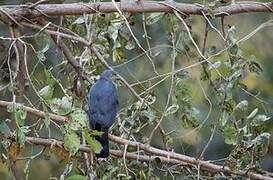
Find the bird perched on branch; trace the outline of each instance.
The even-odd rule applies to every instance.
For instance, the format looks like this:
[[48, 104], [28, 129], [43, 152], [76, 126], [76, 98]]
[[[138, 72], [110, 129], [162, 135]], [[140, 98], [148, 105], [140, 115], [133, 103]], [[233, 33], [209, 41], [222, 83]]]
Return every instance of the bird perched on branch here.
[[89, 121], [90, 127], [94, 130], [105, 132], [100, 136], [95, 136], [95, 139], [101, 143], [102, 149], [100, 153], [95, 155], [99, 158], [105, 158], [109, 156], [109, 149], [108, 130], [113, 124], [116, 118], [117, 113], [118, 109], [118, 101], [117, 88], [112, 80], [116, 74], [111, 70], [105, 70], [102, 74], [99, 79], [91, 88], [89, 92]]

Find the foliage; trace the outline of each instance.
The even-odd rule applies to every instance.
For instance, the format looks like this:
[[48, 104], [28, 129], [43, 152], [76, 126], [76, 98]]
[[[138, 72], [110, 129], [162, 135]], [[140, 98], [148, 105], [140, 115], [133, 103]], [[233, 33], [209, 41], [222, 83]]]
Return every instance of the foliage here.
[[[255, 76], [258, 80], [265, 73], [261, 58], [257, 52], [253, 51], [249, 52], [243, 44], [248, 44], [239, 38], [240, 27], [232, 24], [222, 27], [225, 32], [215, 31], [221, 28], [215, 16], [207, 17], [211, 24], [206, 24], [209, 34], [214, 32], [220, 39], [201, 34], [199, 30], [203, 23], [185, 14], [176, 12], [141, 14], [135, 15], [128, 13], [121, 14], [117, 12], [108, 14], [100, 13], [63, 17], [62, 27], [58, 28], [57, 32], [65, 29], [64, 33], [83, 37], [88, 40], [117, 72], [123, 76], [143, 99], [143, 101], [137, 100], [126, 92], [118, 83], [121, 104], [116, 124], [111, 128], [111, 133], [130, 140], [148, 144], [168, 150], [191, 155], [200, 150], [204, 150], [206, 159], [221, 158], [224, 154], [228, 156], [220, 163], [236, 171], [243, 170], [261, 172], [264, 157], [268, 154], [268, 148], [270, 141], [270, 134], [266, 125], [270, 122], [271, 117], [264, 109], [265, 104], [258, 96], [253, 94], [248, 85], [249, 77]], [[29, 60], [27, 66], [29, 78], [27, 80], [23, 100], [18, 103], [18, 98], [5, 110], [12, 116], [0, 115], [0, 132], [1, 136], [0, 151], [2, 155], [2, 162], [8, 164], [10, 156], [17, 158], [30, 154], [23, 173], [28, 177], [31, 166], [35, 159], [47, 159], [42, 156], [57, 157], [58, 167], [65, 168], [57, 172], [60, 179], [80, 180], [95, 177], [99, 179], [156, 179], [161, 177], [172, 178], [203, 176], [213, 176], [217, 178], [230, 178], [220, 173], [210, 174], [206, 172], [201, 172], [193, 167], [187, 167], [165, 163], [158, 158], [148, 162], [111, 157], [104, 161], [95, 162], [88, 167], [83, 154], [80, 149], [85, 142], [93, 152], [98, 153], [103, 147], [94, 137], [103, 134], [88, 128], [87, 95], [88, 91], [104, 68], [104, 64], [99, 59], [95, 53], [89, 51], [87, 47], [74, 40], [64, 39], [65, 43], [90, 80], [86, 81], [65, 59], [67, 58], [53, 42], [49, 34], [43, 29], [33, 36], [20, 38], [26, 44]], [[43, 150], [37, 154], [38, 149], [31, 150], [27, 149], [27, 136], [33, 136], [60, 139], [64, 141], [63, 150], [51, 148], [49, 152]], [[27, 111], [24, 105], [34, 107], [41, 110], [45, 113], [45, 117], [36, 121]], [[14, 96], [13, 84], [17, 79], [10, 78], [5, 99], [11, 101]], [[50, 113], [68, 118], [68, 122], [60, 125], [51, 119]], [[128, 146], [126, 151], [150, 157], [151, 155], [132, 147]], [[214, 1], [206, 4], [211, 11], [224, 4], [219, 1]], [[109, 148], [123, 151], [125, 147], [111, 142]], [[58, 22], [53, 19], [49, 26], [52, 30]], [[209, 137], [213, 138], [208, 143], [208, 149], [203, 148]], [[10, 77], [15, 74], [16, 68], [11, 67]], [[10, 142], [11, 137], [15, 137], [16, 143]], [[210, 131], [211, 126], [215, 127], [216, 131]], [[245, 91], [250, 97], [241, 95]], [[13, 55], [6, 51], [8, 57]], [[221, 148], [214, 146], [220, 144]], [[158, 129], [154, 129], [159, 124]]]

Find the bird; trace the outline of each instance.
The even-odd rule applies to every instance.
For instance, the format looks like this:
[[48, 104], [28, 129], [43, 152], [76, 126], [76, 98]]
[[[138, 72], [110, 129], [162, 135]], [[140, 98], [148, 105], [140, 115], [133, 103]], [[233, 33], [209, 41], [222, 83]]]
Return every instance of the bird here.
[[102, 136], [95, 136], [95, 139], [102, 145], [102, 150], [95, 156], [98, 158], [107, 158], [109, 155], [109, 148], [108, 131], [115, 121], [117, 116], [119, 103], [118, 98], [117, 85], [113, 82], [112, 78], [116, 77], [116, 73], [112, 70], [107, 69], [102, 73], [100, 77], [97, 81], [90, 89], [88, 95], [88, 101], [89, 107], [88, 111], [89, 117], [89, 124], [91, 129], [103, 132]]

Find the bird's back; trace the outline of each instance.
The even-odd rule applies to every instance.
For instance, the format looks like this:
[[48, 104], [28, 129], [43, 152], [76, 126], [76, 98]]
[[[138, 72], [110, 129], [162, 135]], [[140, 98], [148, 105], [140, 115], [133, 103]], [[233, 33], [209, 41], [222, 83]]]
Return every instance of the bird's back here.
[[98, 130], [103, 129], [108, 129], [113, 123], [116, 117], [118, 108], [118, 102], [117, 89], [114, 84], [111, 80], [99, 79], [94, 85], [91, 89], [89, 93], [90, 102], [89, 106], [90, 118], [90, 123], [91, 127]]

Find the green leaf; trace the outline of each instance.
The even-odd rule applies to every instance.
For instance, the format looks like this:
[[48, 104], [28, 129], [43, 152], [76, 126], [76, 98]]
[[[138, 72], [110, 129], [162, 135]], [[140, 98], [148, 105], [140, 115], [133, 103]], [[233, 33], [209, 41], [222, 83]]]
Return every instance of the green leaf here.
[[146, 23], [147, 25], [151, 25], [157, 22], [162, 19], [162, 18], [164, 14], [165, 13], [151, 13], [147, 18]]
[[209, 64], [208, 69], [208, 70], [217, 69], [221, 66], [221, 61], [217, 61], [212, 64]]
[[227, 111], [223, 111], [221, 116], [219, 120], [221, 126], [224, 127], [226, 124], [229, 118], [229, 115]]
[[7, 112], [12, 113], [13, 113], [14, 109], [14, 104], [13, 103], [7, 106]]
[[20, 127], [20, 130], [25, 134], [26, 134], [31, 131], [30, 127], [28, 126], [24, 126]]
[[81, 16], [75, 20], [72, 24], [72, 25], [75, 24], [79, 25], [85, 23], [85, 21], [84, 16]]
[[12, 104], [7, 107], [7, 111], [11, 113], [13, 113], [15, 121], [16, 121], [16, 123], [19, 127], [24, 126], [26, 117], [27, 115], [27, 111], [24, 110], [26, 109], [24, 109], [22, 104], [16, 103], [14, 103]]
[[26, 137], [24, 133], [21, 129], [22, 128], [18, 128], [16, 134], [16, 142], [21, 145], [23, 145], [25, 143], [26, 139]]
[[255, 116], [252, 121], [252, 125], [257, 126], [258, 126], [262, 124], [266, 121], [270, 119], [272, 118], [270, 117], [266, 117], [268, 116], [264, 115], [259, 114]]
[[173, 13], [171, 13], [167, 14], [164, 19], [165, 21], [164, 27], [168, 33], [181, 33], [181, 28], [180, 30], [181, 26], [179, 18], [178, 20], [179, 12], [178, 14], [175, 10], [173, 15]]
[[87, 121], [86, 113], [82, 110], [81, 109], [77, 109], [70, 114], [71, 120], [71, 122], [69, 124], [71, 129], [75, 131], [80, 130], [85, 127], [87, 127], [86, 123]]
[[116, 48], [115, 50], [114, 48], [112, 52], [113, 62], [115, 62], [119, 60], [126, 60], [127, 56], [124, 50], [125, 49], [119, 48]]
[[51, 108], [53, 112], [58, 114], [61, 115], [66, 115], [72, 111], [72, 99], [69, 97], [64, 96], [62, 99], [56, 98], [53, 99], [51, 103]]
[[157, 117], [153, 111], [149, 109], [150, 110], [146, 110], [142, 111], [143, 115], [148, 118], [150, 122], [153, 122], [156, 118]]
[[121, 29], [121, 25], [122, 25], [120, 21], [118, 22], [112, 22], [108, 29], [109, 36], [111, 37], [114, 42], [115, 45], [116, 40], [117, 42], [119, 30]]
[[258, 108], [254, 109], [247, 117], [247, 119], [251, 119], [257, 114], [258, 110]]
[[97, 141], [93, 135], [94, 134], [90, 134], [87, 129], [84, 129], [84, 136], [87, 142], [95, 153], [100, 153], [100, 152], [102, 149], [102, 145]]
[[235, 26], [231, 26], [228, 30], [226, 37], [226, 45], [230, 54], [234, 56], [236, 56], [241, 54], [241, 49], [240, 49], [238, 44], [237, 43], [237, 35]]
[[267, 115], [263, 115], [257, 114], [259, 115], [255, 116], [254, 120], [258, 122], [264, 122], [272, 118], [270, 117], [265, 116]]
[[177, 77], [182, 80], [188, 80], [191, 76], [190, 77], [190, 72], [189, 72], [185, 70], [182, 71], [181, 70], [178, 74], [177, 72]]
[[45, 46], [43, 47], [44, 48], [36, 52], [37, 57], [39, 60], [40, 61], [45, 61], [46, 59], [46, 58], [44, 54], [46, 52], [47, 52], [50, 46], [49, 43], [45, 44]]
[[48, 101], [46, 100], [51, 100], [53, 95], [54, 88], [50, 85], [48, 85], [44, 87], [38, 92], [41, 97], [45, 100]]
[[235, 55], [240, 55], [241, 51], [241, 50], [237, 44], [234, 45], [229, 48], [229, 53], [232, 55], [237, 56]]
[[80, 146], [80, 137], [75, 133], [71, 131], [67, 133], [66, 133], [64, 137], [64, 148], [72, 154], [75, 155], [77, 152]]
[[10, 130], [9, 126], [4, 122], [6, 121], [1, 120], [0, 123], [0, 133], [2, 133], [6, 135], [10, 134]]
[[240, 102], [236, 105], [236, 109], [240, 109], [241, 110], [246, 111], [248, 106], [248, 101], [246, 100], [244, 100]]
[[269, 140], [271, 135], [270, 133], [265, 132], [261, 134], [254, 139], [253, 142], [258, 145], [266, 144], [267, 146], [269, 144]]
[[269, 140], [271, 135], [272, 134], [265, 132], [259, 135], [250, 142], [247, 147], [248, 148], [252, 147], [253, 145], [258, 146], [263, 146], [267, 147], [269, 143]]
[[45, 61], [46, 59], [46, 58], [43, 52], [39, 51], [38, 52], [37, 50], [36, 55], [40, 62], [41, 61]]
[[87, 177], [82, 175], [73, 175], [71, 176], [70, 176], [66, 179], [69, 180], [87, 180]]
[[90, 131], [86, 131], [89, 132], [90, 135], [95, 136], [100, 136], [105, 132], [94, 130]]
[[257, 74], [257, 75], [261, 74], [263, 70], [261, 66], [258, 62], [255, 56], [253, 55], [252, 54], [249, 58], [249, 64], [248, 62], [249, 66], [249, 71]]
[[167, 108], [165, 115], [165, 116], [169, 116], [168, 115], [176, 113], [179, 108], [179, 105], [178, 104], [175, 104], [171, 105], [171, 106]]
[[125, 47], [127, 50], [131, 50], [135, 48], [135, 43], [133, 39], [134, 38], [132, 38], [128, 39], [128, 40]]
[[236, 34], [236, 30], [235, 26], [231, 26], [228, 30], [227, 32], [226, 39], [228, 47], [231, 47], [235, 45], [237, 40]]
[[157, 97], [153, 95], [149, 95], [151, 96], [148, 96], [145, 100], [148, 105], [150, 105], [155, 103], [157, 99]]
[[242, 73], [242, 69], [240, 69], [236, 71], [228, 78], [230, 80], [228, 81], [237, 80], [240, 76], [241, 78]]
[[56, 80], [55, 80], [53, 75], [50, 71], [45, 68], [44, 71], [46, 79], [47, 84], [52, 86], [53, 88], [53, 86], [56, 82]]
[[237, 141], [237, 132], [235, 128], [236, 127], [230, 126], [229, 126], [224, 129], [224, 133], [225, 143], [228, 144], [232, 145], [236, 145]]

